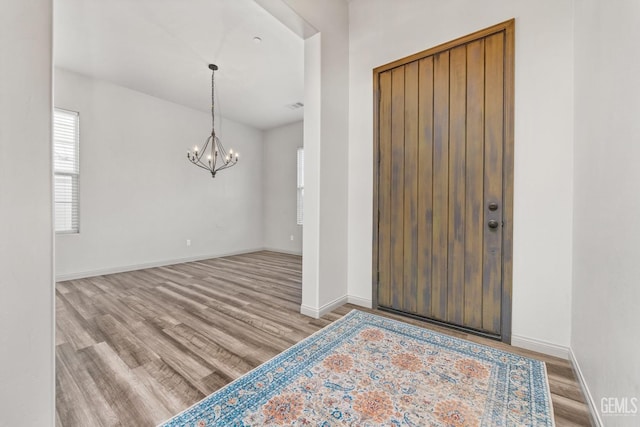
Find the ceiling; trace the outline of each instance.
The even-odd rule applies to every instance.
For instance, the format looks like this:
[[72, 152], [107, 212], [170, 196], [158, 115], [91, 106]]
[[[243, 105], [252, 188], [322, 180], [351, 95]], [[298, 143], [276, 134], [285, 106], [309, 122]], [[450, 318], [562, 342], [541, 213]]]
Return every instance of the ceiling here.
[[[54, 40], [55, 66], [112, 82], [131, 89], [205, 112], [210, 112], [211, 103], [209, 62], [221, 67], [216, 73], [216, 114], [261, 129], [267, 129], [303, 119], [303, 107], [293, 111], [287, 106], [303, 101], [304, 83], [304, 41], [252, 0], [72, 0], [56, 0], [55, 5]], [[262, 39], [261, 44], [254, 41], [256, 36]]]

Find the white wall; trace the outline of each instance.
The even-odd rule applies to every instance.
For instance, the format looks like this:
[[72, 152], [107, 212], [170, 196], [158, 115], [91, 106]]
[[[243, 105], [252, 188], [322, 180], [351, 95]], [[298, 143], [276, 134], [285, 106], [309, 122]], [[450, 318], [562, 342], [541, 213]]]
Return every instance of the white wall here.
[[[207, 172], [189, 164], [185, 153], [196, 144], [201, 147], [210, 131], [210, 115], [102, 81], [93, 79], [63, 70], [55, 69], [55, 106], [80, 112], [80, 233], [56, 235], [56, 267], [58, 276], [78, 276], [192, 258], [200, 258], [262, 248], [262, 136], [260, 131], [228, 120], [217, 120], [217, 130], [226, 148], [232, 148], [240, 153], [240, 162], [235, 167], [221, 172], [213, 180]], [[191, 247], [186, 246], [186, 239], [191, 239]]]
[[305, 40], [305, 113], [304, 130], [305, 152], [305, 212], [302, 305], [301, 312], [315, 317], [329, 310], [336, 304], [346, 301], [347, 293], [347, 241], [348, 123], [349, 83], [348, 78], [349, 56], [348, 8], [345, 0], [282, 0], [320, 32]]
[[305, 105], [303, 131], [303, 136], [305, 151], [305, 168], [304, 172], [305, 192], [305, 197], [303, 201], [303, 209], [305, 213], [303, 232], [302, 292], [301, 313], [313, 316], [320, 314], [319, 308], [320, 244], [320, 159], [321, 99], [321, 34], [316, 34], [313, 36], [305, 39], [305, 90], [304, 101]]
[[[640, 59], [635, 54], [640, 36], [640, 4], [635, 0], [604, 2], [596, 0], [577, 0], [575, 4], [575, 151], [573, 318], [571, 347], [599, 411], [602, 397], [640, 398], [640, 341], [638, 337], [640, 289], [639, 281], [640, 275], [640, 169], [638, 165], [640, 153]], [[640, 414], [633, 417], [601, 417], [607, 426], [638, 426]]]
[[262, 183], [264, 248], [302, 255], [302, 226], [296, 224], [297, 218], [297, 149], [303, 146], [303, 121], [271, 129], [263, 132], [264, 147], [263, 152], [263, 179]]
[[513, 339], [524, 337], [568, 347], [570, 334], [572, 241], [573, 63], [572, 0], [547, 0], [533, 2], [526, 0], [503, 0], [446, 2], [417, 0], [352, 0], [350, 7], [349, 207], [348, 231], [349, 235], [349, 295], [371, 300], [372, 171], [372, 68], [515, 17], [516, 22], [514, 260], [513, 293]]
[[53, 304], [53, 264], [51, 146], [51, 55], [52, 5], [50, 0], [21, 0], [3, 3], [0, 15], [0, 302], [0, 426], [46, 426], [54, 424]]

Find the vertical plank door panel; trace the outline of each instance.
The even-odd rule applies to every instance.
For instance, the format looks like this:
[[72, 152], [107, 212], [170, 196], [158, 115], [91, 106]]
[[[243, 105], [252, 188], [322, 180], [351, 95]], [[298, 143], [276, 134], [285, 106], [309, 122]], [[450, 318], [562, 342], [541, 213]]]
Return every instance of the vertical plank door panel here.
[[449, 194], [448, 190], [449, 168], [449, 52], [445, 51], [434, 56], [434, 99], [433, 103], [434, 113], [433, 172], [433, 237], [432, 280], [432, 311], [434, 319], [446, 321], [447, 317], [448, 225], [448, 200]]
[[419, 61], [419, 77], [418, 100], [419, 105], [418, 126], [418, 231], [418, 261], [417, 284], [417, 313], [422, 316], [431, 317], [432, 313], [431, 307], [432, 295], [431, 285], [432, 281], [432, 248], [433, 226], [433, 205], [432, 201], [433, 195], [433, 57], [429, 57]]
[[466, 180], [465, 239], [465, 273], [464, 324], [475, 329], [482, 329], [482, 282], [484, 214], [483, 204], [484, 174], [483, 166], [484, 162], [484, 40], [478, 40], [467, 45], [467, 105]]
[[514, 85], [515, 77], [514, 73], [515, 61], [515, 23], [513, 19], [505, 27], [504, 56], [504, 129], [503, 160], [503, 167], [502, 172], [503, 176], [502, 213], [503, 224], [502, 233], [502, 278], [501, 327], [501, 338], [503, 342], [511, 343], [512, 307], [513, 250], [513, 209], [514, 189], [513, 185], [514, 175]]
[[417, 214], [418, 192], [418, 93], [419, 63], [415, 61], [405, 66], [405, 100], [404, 121], [405, 125], [404, 152], [405, 156], [404, 167], [404, 297], [403, 308], [406, 312], [415, 314], [417, 310], [417, 283], [418, 255], [418, 237]]
[[391, 307], [391, 103], [392, 97], [391, 72], [386, 72], [379, 75], [380, 102], [379, 133], [379, 196], [378, 265], [379, 278], [378, 283], [378, 305], [385, 307]]
[[392, 308], [402, 311], [404, 298], [404, 241], [404, 235], [403, 231], [404, 225], [404, 138], [404, 102], [405, 66], [392, 69], [392, 93], [393, 91], [391, 118], [391, 195], [391, 280]]
[[465, 246], [465, 207], [466, 199], [465, 195], [466, 165], [466, 45], [450, 49], [450, 103], [449, 136], [449, 155], [448, 246], [448, 301], [447, 321], [454, 324], [462, 325], [464, 316]]
[[[483, 329], [495, 333], [500, 333], [501, 296], [502, 284], [501, 270], [502, 244], [502, 206], [503, 129], [504, 57], [504, 31], [485, 38], [485, 139], [484, 168], [485, 180], [484, 187], [485, 199], [484, 204], [487, 220], [484, 231], [483, 302]], [[497, 203], [499, 207], [494, 211], [489, 211], [487, 206], [491, 203]], [[489, 228], [488, 223], [490, 219], [498, 222], [497, 228]]]

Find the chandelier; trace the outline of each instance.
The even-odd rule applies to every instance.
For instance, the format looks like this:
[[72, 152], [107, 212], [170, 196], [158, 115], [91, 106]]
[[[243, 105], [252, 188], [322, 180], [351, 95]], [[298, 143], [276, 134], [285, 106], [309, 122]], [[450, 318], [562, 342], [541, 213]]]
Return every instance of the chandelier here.
[[239, 153], [234, 153], [232, 149], [227, 153], [222, 143], [215, 133], [215, 124], [214, 81], [215, 71], [218, 70], [218, 66], [213, 64], [209, 64], [208, 68], [212, 70], [211, 87], [211, 105], [212, 127], [211, 133], [206, 140], [201, 150], [196, 145], [193, 151], [188, 151], [187, 156], [188, 160], [195, 165], [210, 172], [212, 177], [215, 178], [217, 172], [233, 166], [239, 161]]

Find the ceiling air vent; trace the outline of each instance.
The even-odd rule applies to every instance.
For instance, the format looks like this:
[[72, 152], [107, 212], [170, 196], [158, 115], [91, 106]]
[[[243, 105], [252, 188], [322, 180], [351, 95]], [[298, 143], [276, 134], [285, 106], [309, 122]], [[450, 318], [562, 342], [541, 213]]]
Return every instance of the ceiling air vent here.
[[286, 107], [291, 110], [295, 110], [303, 107], [305, 105], [301, 102], [296, 102], [296, 103], [288, 105]]

